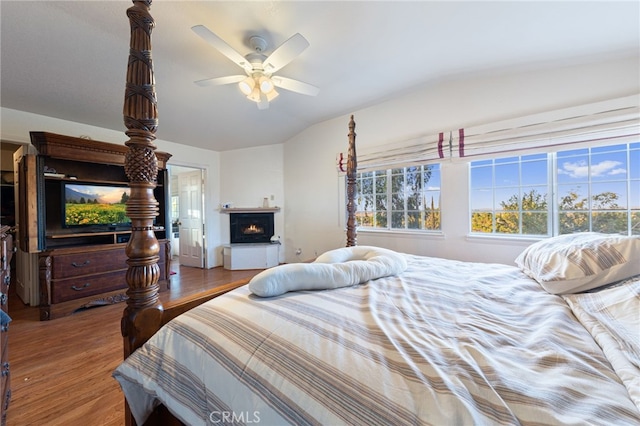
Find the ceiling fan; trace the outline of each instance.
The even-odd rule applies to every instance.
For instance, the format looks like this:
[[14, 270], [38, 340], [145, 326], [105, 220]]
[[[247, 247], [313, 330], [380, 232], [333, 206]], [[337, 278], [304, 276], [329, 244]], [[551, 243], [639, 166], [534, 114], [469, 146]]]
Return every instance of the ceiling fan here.
[[218, 36], [203, 25], [197, 25], [191, 28], [197, 34], [244, 70], [247, 75], [235, 75], [194, 81], [198, 86], [211, 86], [238, 83], [241, 91], [248, 99], [257, 103], [258, 109], [267, 109], [271, 100], [278, 96], [277, 87], [305, 95], [316, 96], [320, 89], [307, 83], [273, 74], [288, 64], [305, 50], [309, 45], [308, 41], [301, 35], [297, 33], [285, 41], [268, 56], [261, 53], [267, 48], [267, 42], [260, 36], [250, 36], [249, 43], [253, 51], [244, 57]]

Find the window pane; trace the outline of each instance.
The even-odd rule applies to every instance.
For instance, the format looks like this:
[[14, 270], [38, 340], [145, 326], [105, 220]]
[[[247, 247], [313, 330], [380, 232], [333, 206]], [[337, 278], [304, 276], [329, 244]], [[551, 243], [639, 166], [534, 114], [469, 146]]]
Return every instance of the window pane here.
[[[640, 179], [640, 148], [636, 147], [630, 151], [629, 170], [629, 175], [630, 179]], [[640, 144], [633, 144], [639, 146]]]
[[548, 235], [548, 216], [547, 212], [533, 213], [525, 212], [522, 216], [522, 233], [530, 235]]
[[598, 181], [626, 179], [627, 169], [627, 153], [626, 152], [610, 152], [594, 155], [591, 156], [591, 160], [590, 177], [592, 181]]
[[568, 212], [566, 213], [560, 213], [559, 218], [559, 233], [562, 234], [590, 231], [589, 230], [589, 214], [586, 212]]
[[392, 220], [391, 227], [394, 228], [404, 228], [404, 212], [399, 212], [396, 211], [392, 212]]
[[415, 195], [408, 196], [407, 199], [407, 210], [418, 210], [421, 204], [422, 197], [421, 194], [413, 194]]
[[592, 232], [613, 233], [617, 233], [622, 232], [626, 234], [628, 229], [627, 224], [627, 212], [595, 212], [592, 216]]
[[471, 228], [472, 232], [493, 233], [493, 216], [491, 212], [472, 212]]
[[492, 209], [493, 205], [493, 192], [489, 189], [484, 189], [482, 190], [475, 190], [471, 192], [471, 209], [475, 211], [476, 210], [488, 210]]
[[387, 199], [386, 195], [377, 195], [376, 198], [376, 207], [375, 205], [376, 210], [381, 211], [386, 211], [387, 209]]
[[581, 188], [580, 186], [566, 185], [558, 185], [558, 201], [560, 210], [584, 210], [588, 209], [588, 197], [585, 189]]
[[630, 196], [629, 205], [631, 209], [640, 209], [640, 181], [631, 181], [630, 184]]
[[392, 210], [404, 210], [404, 197], [400, 194], [393, 194], [392, 197]]
[[440, 212], [437, 210], [433, 210], [429, 209], [425, 212], [424, 229], [432, 230], [436, 230], [440, 229]]
[[439, 209], [440, 207], [440, 191], [426, 191], [424, 197], [424, 203], [425, 201], [424, 209]]
[[422, 177], [421, 173], [407, 173], [406, 176], [406, 189], [412, 192], [418, 192], [420, 191], [422, 187], [421, 182], [422, 181]]
[[423, 224], [421, 214], [420, 212], [412, 211], [408, 212], [407, 213], [407, 228], [410, 229], [421, 229], [423, 228]]
[[618, 209], [627, 209], [626, 194], [626, 182], [608, 182], [604, 183], [592, 184], [592, 204], [591, 208], [595, 210]]
[[361, 182], [361, 186], [362, 187], [358, 188], [360, 193], [367, 194], [372, 194], [373, 192], [373, 177], [369, 177], [367, 178], [363, 178]]
[[[360, 226], [390, 229], [440, 229], [440, 168], [439, 164], [426, 165], [364, 173], [358, 176], [357, 220]], [[391, 218], [391, 226], [388, 222], [387, 210], [392, 209]]]
[[575, 182], [586, 182], [589, 174], [588, 155], [587, 150], [576, 150], [582, 152], [582, 151], [586, 152], [582, 155], [576, 156], [563, 156], [561, 152], [558, 155], [557, 181], [560, 184]]
[[631, 235], [640, 235], [640, 210], [633, 210], [631, 213]]
[[375, 183], [375, 189], [376, 193], [381, 194], [386, 194], [387, 188], [387, 178], [385, 174], [381, 174], [376, 176]]
[[519, 188], [505, 188], [503, 189], [495, 189], [495, 210], [519, 210]]
[[517, 234], [520, 232], [519, 227], [519, 214], [510, 212], [504, 212], [500, 213], [496, 213], [496, 232], [501, 233], [513, 234]]
[[470, 173], [471, 181], [471, 185], [470, 185], [472, 189], [481, 188], [491, 188], [493, 185], [492, 171], [493, 171], [492, 167], [472, 167]]
[[499, 187], [502, 186], [511, 186], [519, 184], [519, 167], [518, 163], [511, 163], [509, 164], [503, 164], [495, 166], [495, 186]]
[[359, 211], [360, 212], [356, 212], [356, 221], [358, 225], [363, 226], [372, 226], [373, 224], [373, 215], [370, 213]]
[[544, 184], [546, 185], [548, 177], [548, 163], [545, 157], [544, 161], [537, 161], [523, 162], [521, 166], [521, 184], [526, 185], [539, 185]]
[[523, 210], [538, 211], [547, 211], [547, 196], [546, 191], [547, 187], [546, 186], [542, 187], [522, 187], [522, 201], [521, 205]]

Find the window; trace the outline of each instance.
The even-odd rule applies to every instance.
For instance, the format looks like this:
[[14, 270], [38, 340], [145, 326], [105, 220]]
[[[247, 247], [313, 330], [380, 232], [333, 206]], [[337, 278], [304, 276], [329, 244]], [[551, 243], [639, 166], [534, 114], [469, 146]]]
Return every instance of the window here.
[[356, 219], [359, 227], [394, 230], [441, 230], [440, 220], [441, 216], [440, 205], [440, 164], [425, 165], [358, 173], [357, 178]]
[[471, 232], [482, 233], [529, 235], [553, 235], [587, 231], [640, 235], [640, 143], [633, 143], [609, 146], [575, 149], [546, 154], [536, 154], [470, 162], [470, 180]]

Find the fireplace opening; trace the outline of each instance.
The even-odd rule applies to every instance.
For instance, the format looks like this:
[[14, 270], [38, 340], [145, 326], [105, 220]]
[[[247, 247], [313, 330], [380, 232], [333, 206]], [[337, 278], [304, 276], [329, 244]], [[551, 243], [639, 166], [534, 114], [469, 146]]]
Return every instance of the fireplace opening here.
[[247, 243], [270, 243], [271, 238], [274, 234], [274, 217], [273, 213], [230, 213], [230, 244]]

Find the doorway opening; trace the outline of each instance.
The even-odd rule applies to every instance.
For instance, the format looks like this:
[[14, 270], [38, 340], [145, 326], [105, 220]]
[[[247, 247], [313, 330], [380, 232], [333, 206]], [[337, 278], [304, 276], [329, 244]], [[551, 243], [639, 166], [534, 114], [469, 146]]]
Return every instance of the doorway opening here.
[[170, 206], [172, 260], [171, 264], [201, 268], [205, 268], [204, 223], [204, 169], [177, 165], [168, 165], [169, 175]]

